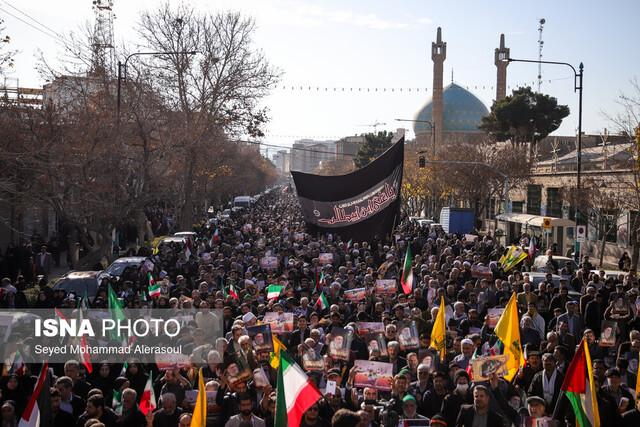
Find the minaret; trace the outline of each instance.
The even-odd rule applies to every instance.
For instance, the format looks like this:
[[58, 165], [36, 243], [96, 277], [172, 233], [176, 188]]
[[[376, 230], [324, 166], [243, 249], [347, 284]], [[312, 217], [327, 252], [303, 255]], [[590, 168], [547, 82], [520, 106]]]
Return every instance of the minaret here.
[[442, 144], [443, 116], [443, 64], [446, 57], [446, 43], [442, 41], [441, 28], [437, 27], [437, 38], [436, 42], [432, 44], [433, 76], [432, 116], [432, 120], [434, 128], [432, 134], [434, 137], [432, 141], [434, 145], [433, 150], [435, 154], [437, 144]]
[[497, 68], [496, 100], [497, 101], [503, 99], [506, 95], [506, 83], [507, 67], [509, 63], [506, 59], [510, 57], [510, 49], [505, 47], [505, 43], [504, 34], [500, 34], [500, 47], [495, 49], [494, 61]]

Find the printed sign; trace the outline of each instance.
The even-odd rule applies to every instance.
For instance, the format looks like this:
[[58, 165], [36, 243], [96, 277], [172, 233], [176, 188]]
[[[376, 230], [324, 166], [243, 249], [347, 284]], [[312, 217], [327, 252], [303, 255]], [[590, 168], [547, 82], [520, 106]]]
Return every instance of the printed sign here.
[[315, 371], [319, 372], [324, 371], [324, 361], [321, 354], [310, 348], [305, 350], [302, 356], [302, 360], [303, 368], [307, 371]]
[[498, 355], [496, 356], [491, 356], [481, 357], [471, 360], [473, 376], [474, 382], [489, 380], [492, 375], [496, 374], [499, 376], [503, 376], [507, 374], [506, 364], [508, 357], [507, 355]]
[[370, 355], [380, 356], [384, 357], [388, 356], [386, 340], [384, 333], [370, 333], [365, 336], [365, 342], [367, 346], [368, 351]]
[[357, 303], [365, 299], [366, 297], [366, 288], [358, 288], [354, 289], [344, 291], [344, 296], [346, 300], [353, 303]]
[[289, 312], [284, 312], [280, 314], [276, 312], [266, 312], [263, 318], [263, 323], [268, 323], [271, 328], [271, 332], [276, 333], [284, 333], [293, 331], [293, 325], [294, 321], [293, 317], [293, 313]]
[[272, 256], [269, 256], [261, 258], [260, 263], [260, 267], [263, 269], [277, 269], [278, 265], [278, 261], [277, 257]]
[[350, 352], [353, 335], [351, 331], [338, 327], [334, 327], [331, 331], [331, 340], [329, 343], [329, 349], [328, 354], [332, 357], [336, 359], [348, 361]]
[[378, 279], [375, 283], [375, 291], [377, 295], [395, 295], [397, 292], [397, 285], [395, 279]]
[[471, 268], [471, 275], [473, 278], [477, 278], [491, 280], [493, 279], [493, 274], [491, 270], [488, 266], [473, 265]]
[[491, 328], [495, 328], [495, 327], [501, 316], [504, 311], [504, 308], [489, 308], [487, 311], [487, 325]]
[[356, 371], [354, 382], [355, 387], [371, 387], [383, 391], [391, 391], [391, 388], [393, 380], [393, 364], [389, 363], [364, 360], [356, 360], [354, 364]]
[[616, 340], [616, 333], [617, 325], [615, 321], [607, 320], [603, 320], [602, 323], [599, 345], [602, 347], [614, 347]]
[[398, 332], [397, 337], [401, 350], [406, 351], [404, 350], [419, 349], [419, 336], [417, 331], [417, 327], [415, 321], [411, 321], [410, 323], [402, 326]]
[[320, 253], [318, 259], [320, 264], [323, 265], [329, 264], [333, 263], [333, 253]]
[[250, 326], [246, 328], [247, 332], [253, 343], [253, 346], [256, 352], [261, 351], [273, 351], [273, 345], [272, 341], [271, 328], [269, 323], [254, 326]]
[[370, 333], [384, 333], [384, 322], [356, 322], [356, 329], [359, 336], [364, 336]]

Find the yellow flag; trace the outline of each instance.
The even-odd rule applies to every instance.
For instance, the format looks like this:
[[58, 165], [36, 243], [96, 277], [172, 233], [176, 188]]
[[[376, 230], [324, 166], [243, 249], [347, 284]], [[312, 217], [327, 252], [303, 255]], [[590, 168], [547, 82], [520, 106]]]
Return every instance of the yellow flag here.
[[445, 360], [446, 354], [446, 327], [445, 306], [444, 299], [442, 296], [439, 308], [433, 327], [431, 335], [430, 348], [434, 348], [435, 350], [439, 352], [441, 362]]
[[280, 364], [280, 350], [286, 351], [287, 350], [283, 343], [278, 339], [276, 335], [272, 334], [272, 339], [274, 351], [270, 354], [270, 364], [273, 369], [278, 369]]
[[206, 427], [207, 403], [206, 389], [204, 384], [202, 368], [201, 367], [199, 372], [198, 387], [198, 393], [195, 407], [193, 413], [191, 421], [190, 427]]
[[517, 373], [520, 367], [524, 365], [525, 361], [521, 343], [519, 325], [518, 311], [517, 306], [516, 293], [514, 292], [511, 297], [495, 328], [495, 333], [502, 343], [504, 349], [503, 354], [508, 356], [506, 365], [508, 372], [504, 379], [511, 381]]

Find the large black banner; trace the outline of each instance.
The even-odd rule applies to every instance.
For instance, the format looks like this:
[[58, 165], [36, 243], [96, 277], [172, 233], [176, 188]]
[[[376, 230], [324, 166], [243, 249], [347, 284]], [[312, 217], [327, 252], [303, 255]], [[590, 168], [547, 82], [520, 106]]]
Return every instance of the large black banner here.
[[290, 172], [293, 177], [306, 224], [308, 233], [331, 233], [340, 235], [345, 240], [370, 241], [375, 237], [385, 240], [389, 237], [395, 223], [399, 220], [400, 208], [400, 193], [403, 171], [404, 135], [395, 144], [368, 165], [363, 168], [346, 175], [334, 176], [323, 176], [294, 171]]

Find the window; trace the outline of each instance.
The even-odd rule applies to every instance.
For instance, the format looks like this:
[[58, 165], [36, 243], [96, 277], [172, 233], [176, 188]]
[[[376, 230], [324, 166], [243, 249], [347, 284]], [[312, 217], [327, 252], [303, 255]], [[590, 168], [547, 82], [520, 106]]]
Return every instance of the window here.
[[620, 213], [616, 210], [602, 210], [600, 217], [600, 229], [598, 234], [599, 240], [602, 240], [604, 234], [605, 242], [617, 243], [617, 220]]
[[541, 213], [542, 186], [531, 184], [527, 186], [527, 214], [538, 215], [542, 214]]
[[515, 213], [523, 213], [524, 207], [524, 202], [522, 201], [513, 201], [512, 204], [512, 212]]
[[560, 188], [547, 188], [547, 196], [546, 211], [548, 216], [562, 218], [562, 201], [560, 195]]

